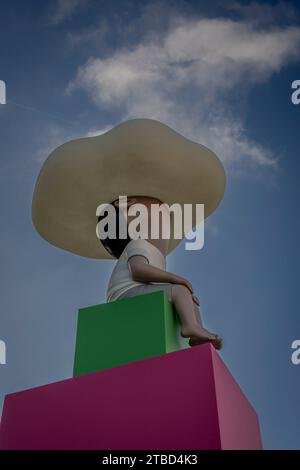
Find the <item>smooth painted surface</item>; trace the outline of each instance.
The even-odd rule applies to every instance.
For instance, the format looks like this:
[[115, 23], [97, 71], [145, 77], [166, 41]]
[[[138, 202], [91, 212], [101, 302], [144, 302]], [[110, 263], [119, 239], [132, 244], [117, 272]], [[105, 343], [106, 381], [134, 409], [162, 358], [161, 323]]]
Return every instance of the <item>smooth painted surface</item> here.
[[153, 293], [80, 309], [78, 316], [76, 347], [74, 366], [74, 376], [93, 372], [174, 351], [187, 346], [187, 341], [179, 340], [178, 320], [169, 301], [163, 291]]
[[[233, 400], [223, 397], [234, 387], [232, 375], [224, 372], [224, 365], [220, 359], [218, 367], [214, 367], [216, 353], [210, 345], [203, 345], [86, 375], [7, 396], [5, 402], [0, 437], [0, 448], [5, 449], [167, 449], [215, 449], [226, 448], [226, 440], [223, 435], [228, 424], [231, 433], [230, 448], [257, 448], [257, 435], [259, 431], [254, 411], [238, 388]], [[248, 442], [239, 431], [241, 426], [254, 428], [248, 435]], [[228, 408], [223, 414], [223, 406]], [[220, 425], [218, 420], [222, 414]], [[230, 424], [223, 422], [225, 418]]]
[[222, 449], [244, 450], [247, 449], [262, 449], [262, 444], [258, 416], [239, 386], [233, 378], [231, 374], [218, 354], [213, 349], [212, 354], [218, 412], [221, 441], [221, 445]]

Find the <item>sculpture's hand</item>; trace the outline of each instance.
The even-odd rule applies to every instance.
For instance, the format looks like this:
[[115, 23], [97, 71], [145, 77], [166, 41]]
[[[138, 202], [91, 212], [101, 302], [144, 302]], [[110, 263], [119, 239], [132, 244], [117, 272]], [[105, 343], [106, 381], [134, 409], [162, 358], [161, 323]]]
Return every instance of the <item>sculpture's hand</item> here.
[[145, 257], [140, 255], [133, 255], [128, 261], [133, 280], [140, 282], [159, 282], [164, 283], [164, 282], [183, 285], [190, 291], [193, 296], [194, 293], [193, 286], [188, 280], [182, 277], [172, 273], [166, 271], [151, 265]]
[[177, 283], [183, 285], [188, 288], [192, 295], [194, 292], [194, 290], [192, 285], [187, 279], [183, 278], [180, 277], [176, 282]]

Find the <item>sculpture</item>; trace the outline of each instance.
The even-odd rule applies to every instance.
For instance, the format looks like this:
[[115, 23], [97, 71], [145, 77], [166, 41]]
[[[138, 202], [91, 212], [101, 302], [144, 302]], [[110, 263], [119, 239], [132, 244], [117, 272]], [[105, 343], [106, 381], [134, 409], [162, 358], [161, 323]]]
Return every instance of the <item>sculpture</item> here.
[[[111, 301], [156, 290], [165, 290], [180, 319], [182, 336], [190, 338], [190, 346], [210, 342], [219, 350], [223, 342], [219, 336], [208, 331], [202, 325], [199, 308], [199, 301], [190, 282], [182, 277], [165, 270], [165, 258], [180, 242], [171, 231], [169, 239], [151, 237], [151, 216], [147, 221], [149, 225], [146, 239], [131, 239], [127, 232], [125, 239], [115, 238], [97, 239], [95, 227], [101, 218], [95, 217], [98, 204], [113, 204], [117, 211], [121, 210], [117, 203], [120, 195], [127, 195], [129, 204], [124, 210], [137, 203], [149, 208], [151, 204], [180, 204], [204, 204], [204, 218], [213, 212], [219, 204], [223, 196], [225, 187], [225, 174], [221, 162], [211, 150], [187, 139], [160, 122], [148, 119], [134, 119], [121, 124], [103, 135], [75, 140], [62, 145], [51, 154], [45, 162], [37, 179], [32, 204], [32, 216], [34, 225], [41, 236], [54, 245], [82, 256], [94, 258], [119, 258], [108, 285], [107, 300]], [[189, 229], [193, 228], [198, 222], [193, 214]]]

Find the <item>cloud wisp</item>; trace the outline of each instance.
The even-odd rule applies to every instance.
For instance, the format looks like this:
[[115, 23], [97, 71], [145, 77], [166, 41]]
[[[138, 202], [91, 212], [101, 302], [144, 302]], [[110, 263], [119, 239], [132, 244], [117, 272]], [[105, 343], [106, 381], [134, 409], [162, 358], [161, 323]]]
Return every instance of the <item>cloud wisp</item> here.
[[68, 86], [68, 93], [82, 88], [99, 108], [116, 109], [123, 119], [142, 117], [157, 119], [171, 126], [188, 137], [209, 146], [219, 154], [225, 164], [251, 164], [257, 167], [276, 166], [277, 157], [268, 149], [253, 141], [247, 133], [234, 99], [236, 89], [239, 93], [257, 84], [265, 82], [289, 63], [298, 60], [300, 44], [300, 28], [295, 26], [269, 26], [261, 28], [251, 21], [237, 20], [226, 18], [209, 18], [175, 20], [169, 28], [159, 36], [146, 34], [147, 39], [141, 39], [132, 47], [125, 48], [120, 46], [108, 58], [93, 57], [80, 67], [76, 76]]
[[53, 11], [50, 17], [49, 24], [57, 25], [69, 19], [77, 12], [78, 8], [88, 2], [90, 0], [57, 0]]

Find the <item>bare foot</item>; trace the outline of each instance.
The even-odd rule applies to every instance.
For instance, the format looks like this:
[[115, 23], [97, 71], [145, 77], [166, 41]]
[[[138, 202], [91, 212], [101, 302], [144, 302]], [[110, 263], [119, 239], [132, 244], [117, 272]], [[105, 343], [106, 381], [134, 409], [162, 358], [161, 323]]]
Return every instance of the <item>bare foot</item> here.
[[[223, 345], [222, 338], [221, 338], [217, 335], [215, 335], [215, 339], [211, 340], [210, 342], [212, 343], [216, 350], [221, 350]], [[203, 344], [203, 342], [198, 342], [200, 341], [196, 338], [194, 337], [189, 339], [189, 344], [191, 347], [196, 346], [200, 344]], [[208, 342], [210, 341], [205, 341]]]
[[190, 327], [183, 327], [181, 331], [181, 336], [186, 338], [187, 337], [191, 338], [189, 342], [190, 346], [195, 346], [201, 344], [208, 343], [206, 342], [211, 342], [215, 348], [215, 349], [220, 350], [222, 347], [222, 339], [217, 335], [211, 333], [207, 330], [198, 325], [193, 325]]

